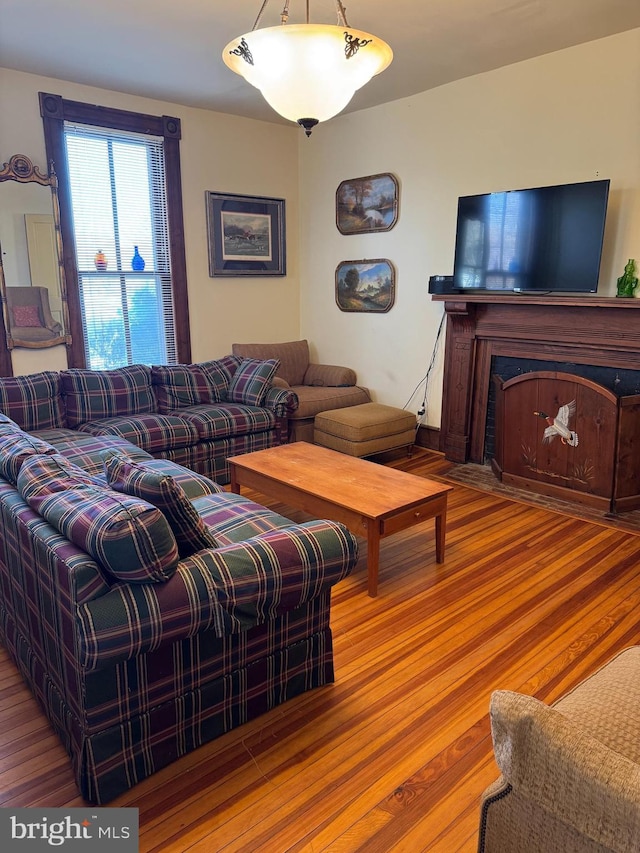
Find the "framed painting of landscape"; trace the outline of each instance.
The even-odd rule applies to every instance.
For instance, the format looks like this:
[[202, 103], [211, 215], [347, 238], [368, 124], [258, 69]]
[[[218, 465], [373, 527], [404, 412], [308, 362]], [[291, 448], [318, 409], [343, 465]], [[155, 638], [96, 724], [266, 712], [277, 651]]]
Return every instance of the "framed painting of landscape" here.
[[399, 192], [397, 179], [390, 172], [347, 180], [340, 183], [336, 192], [336, 222], [338, 230], [343, 234], [352, 234], [387, 231], [395, 226], [398, 216], [398, 200]]
[[395, 300], [395, 271], [391, 261], [384, 259], [342, 261], [336, 269], [335, 280], [335, 296], [338, 307], [344, 312], [372, 312], [383, 313], [390, 310]]
[[206, 205], [210, 276], [284, 276], [286, 271], [285, 240], [285, 201], [281, 199], [212, 192], [206, 192]]

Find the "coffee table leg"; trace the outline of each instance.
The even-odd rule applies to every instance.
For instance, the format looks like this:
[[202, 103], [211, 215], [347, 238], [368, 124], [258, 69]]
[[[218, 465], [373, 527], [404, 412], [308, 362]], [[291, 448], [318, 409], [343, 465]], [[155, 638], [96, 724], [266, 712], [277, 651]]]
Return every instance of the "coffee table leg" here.
[[435, 516], [435, 528], [436, 550], [436, 563], [444, 563], [445, 545], [446, 521], [446, 510], [443, 512]]
[[370, 520], [368, 524], [367, 531], [368, 555], [367, 559], [368, 571], [368, 595], [371, 597], [377, 597], [377, 592], [379, 565], [380, 543], [380, 533], [379, 524], [374, 520]]
[[240, 486], [237, 480], [236, 474], [236, 470], [234, 465], [230, 465], [230, 491], [236, 494], [240, 494]]

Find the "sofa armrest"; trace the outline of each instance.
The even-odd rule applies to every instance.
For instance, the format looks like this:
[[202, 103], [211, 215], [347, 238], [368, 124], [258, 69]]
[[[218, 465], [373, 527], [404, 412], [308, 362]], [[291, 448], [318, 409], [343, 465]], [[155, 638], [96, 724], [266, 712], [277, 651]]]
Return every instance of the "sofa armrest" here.
[[281, 418], [286, 418], [298, 408], [299, 402], [297, 395], [289, 388], [272, 387], [268, 391], [264, 401], [263, 406], [273, 412], [276, 417]]
[[309, 386], [330, 387], [353, 386], [356, 384], [356, 372], [350, 368], [339, 366], [319, 364], [310, 364], [304, 374], [303, 385]]
[[155, 650], [163, 644], [190, 637], [210, 629], [219, 637], [251, 628], [296, 608], [318, 596], [349, 573], [357, 559], [357, 540], [342, 524], [321, 520], [270, 531], [242, 542], [218, 548], [205, 549], [181, 561], [175, 574], [165, 583], [124, 583], [113, 587], [109, 592], [78, 607], [80, 664], [85, 671], [92, 671]]
[[608, 849], [631, 851], [637, 850], [640, 837], [640, 766], [587, 733], [576, 723], [558, 711], [531, 697], [507, 691], [495, 691], [491, 700], [491, 721], [496, 761], [506, 781], [522, 796], [533, 800], [579, 832]]
[[317, 597], [348, 575], [357, 560], [358, 552], [357, 540], [342, 524], [325, 520], [314, 520], [290, 527], [273, 530], [238, 545], [199, 552], [215, 581], [218, 599], [222, 612], [223, 634], [238, 633], [275, 618], [288, 611], [294, 610]]

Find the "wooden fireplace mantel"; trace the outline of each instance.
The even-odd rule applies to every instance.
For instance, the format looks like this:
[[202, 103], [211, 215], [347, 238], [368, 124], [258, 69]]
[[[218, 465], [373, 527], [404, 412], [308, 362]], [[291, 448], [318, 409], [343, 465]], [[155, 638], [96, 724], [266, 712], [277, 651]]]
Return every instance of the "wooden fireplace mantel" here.
[[447, 321], [440, 448], [451, 461], [483, 463], [486, 413], [491, 377], [491, 360], [495, 356], [584, 364], [640, 370], [640, 299], [591, 297], [533, 296], [507, 293], [500, 295], [483, 293], [475, 295], [457, 294], [433, 295], [432, 300], [444, 302]]

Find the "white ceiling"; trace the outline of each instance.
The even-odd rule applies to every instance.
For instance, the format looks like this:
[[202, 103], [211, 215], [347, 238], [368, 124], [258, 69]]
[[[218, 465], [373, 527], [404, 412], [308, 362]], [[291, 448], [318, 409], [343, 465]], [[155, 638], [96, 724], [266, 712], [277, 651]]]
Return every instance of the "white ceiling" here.
[[[259, 92], [227, 68], [220, 59], [223, 48], [232, 38], [251, 30], [263, 0], [31, 0], [0, 0], [0, 66], [123, 92], [270, 121], [285, 122], [268, 107]], [[347, 111], [357, 110], [411, 95], [461, 78], [640, 26], [640, 0], [345, 0], [349, 25], [384, 38], [394, 50], [394, 60], [389, 68], [356, 93]], [[310, 0], [311, 22], [336, 23], [335, 0]], [[284, 0], [270, 0], [260, 26], [278, 26]], [[305, 0], [291, 0], [289, 23], [304, 22]]]

